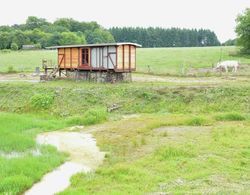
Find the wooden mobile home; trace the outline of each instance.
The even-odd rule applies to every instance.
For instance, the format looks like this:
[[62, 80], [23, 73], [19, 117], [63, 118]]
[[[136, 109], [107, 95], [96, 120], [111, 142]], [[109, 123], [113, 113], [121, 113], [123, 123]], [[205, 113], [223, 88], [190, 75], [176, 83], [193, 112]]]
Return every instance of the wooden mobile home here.
[[142, 46], [134, 43], [107, 43], [105, 44], [97, 44], [75, 45], [59, 46], [47, 47], [47, 49], [57, 49], [58, 53], [58, 64], [59, 72], [64, 70], [69, 71], [75, 71], [73, 70], [82, 71], [102, 71], [125, 72], [130, 72], [136, 70], [136, 48]]

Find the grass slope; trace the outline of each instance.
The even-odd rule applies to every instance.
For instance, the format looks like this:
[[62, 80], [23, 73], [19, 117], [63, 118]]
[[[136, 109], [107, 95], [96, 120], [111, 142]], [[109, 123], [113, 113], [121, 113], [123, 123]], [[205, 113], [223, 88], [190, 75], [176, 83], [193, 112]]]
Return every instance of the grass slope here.
[[250, 88], [247, 81], [244, 85], [230, 84], [230, 82], [213, 87], [208, 87], [197, 84], [193, 87], [185, 86], [178, 86], [172, 87], [167, 83], [144, 83], [138, 84], [134, 83], [120, 84], [116, 85], [110, 84], [99, 84], [69, 81], [57, 81], [37, 84], [25, 83], [0, 83], [0, 110], [10, 112], [45, 113], [56, 116], [66, 117], [82, 115], [90, 109], [101, 109], [105, 110], [114, 104], [122, 106], [116, 113], [124, 114], [131, 113], [202, 113], [225, 112], [249, 112], [250, 110], [248, 99], [250, 96]]

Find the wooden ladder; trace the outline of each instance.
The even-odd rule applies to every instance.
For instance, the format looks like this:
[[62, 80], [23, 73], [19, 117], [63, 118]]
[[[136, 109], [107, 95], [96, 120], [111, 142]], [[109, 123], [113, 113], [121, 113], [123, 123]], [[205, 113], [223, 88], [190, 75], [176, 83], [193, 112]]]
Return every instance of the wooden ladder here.
[[59, 67], [56, 67], [53, 69], [52, 70], [48, 76], [48, 80], [49, 79], [55, 78], [57, 73], [58, 73], [59, 69]]

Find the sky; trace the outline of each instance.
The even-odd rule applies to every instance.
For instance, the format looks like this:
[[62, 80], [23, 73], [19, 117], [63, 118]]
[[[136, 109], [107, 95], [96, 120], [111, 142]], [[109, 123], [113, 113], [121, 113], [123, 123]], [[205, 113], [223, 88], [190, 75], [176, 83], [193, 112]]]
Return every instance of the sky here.
[[235, 30], [236, 23], [235, 20], [238, 14], [242, 13], [247, 7], [250, 8], [250, 0], [122, 0], [52, 0], [8, 0], [1, 2], [0, 13], [0, 25], [11, 25], [24, 23], [28, 16], [35, 16], [44, 18], [51, 22], [63, 17], [72, 18], [81, 21], [96, 21], [104, 27], [107, 28], [115, 26], [121, 27], [125, 26], [156, 27], [162, 27], [169, 28], [173, 27], [188, 28], [200, 28], [209, 29], [215, 32], [221, 42], [231, 39], [236, 37]]

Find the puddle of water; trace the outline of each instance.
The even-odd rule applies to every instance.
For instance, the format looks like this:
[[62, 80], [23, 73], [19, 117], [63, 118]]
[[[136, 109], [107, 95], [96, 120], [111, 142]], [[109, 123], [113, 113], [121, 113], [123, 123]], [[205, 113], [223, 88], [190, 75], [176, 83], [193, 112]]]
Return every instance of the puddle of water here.
[[96, 141], [92, 136], [91, 134], [78, 132], [48, 132], [50, 133], [46, 133], [38, 135], [37, 139], [37, 143], [40, 144], [47, 144], [55, 146], [59, 151], [65, 152], [69, 154], [70, 156], [70, 161], [83, 164], [93, 169], [94, 169], [99, 166], [102, 162], [104, 157], [104, 153], [100, 151], [98, 147], [96, 145]]
[[93, 170], [99, 166], [102, 162], [104, 158], [104, 152], [100, 152], [99, 148], [96, 145], [96, 141], [91, 134], [79, 132], [49, 132], [38, 135], [36, 140], [38, 144], [47, 144], [55, 146], [59, 151], [68, 153], [70, 160], [59, 167], [53, 171], [45, 175], [40, 182], [36, 184], [29, 190], [24, 195], [52, 195], [56, 193], [60, 192], [66, 189], [70, 184], [70, 180], [71, 176], [77, 173], [82, 172], [88, 172]]
[[42, 181], [34, 185], [30, 190], [25, 193], [25, 195], [52, 195], [65, 189], [70, 185], [70, 177], [75, 174], [79, 172], [86, 172], [90, 171], [90, 168], [85, 166], [84, 165], [72, 162], [67, 162], [62, 165], [53, 171], [49, 173], [43, 177]]

